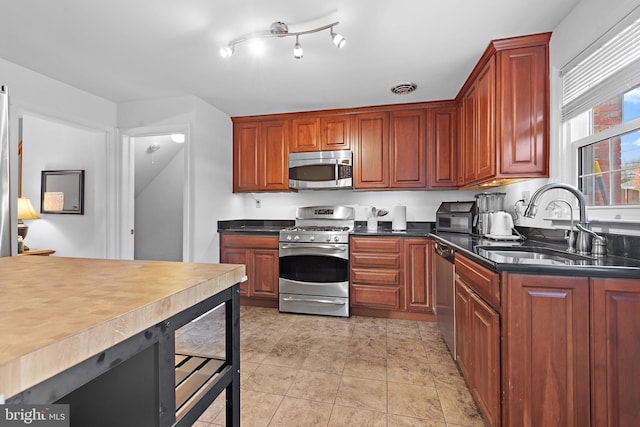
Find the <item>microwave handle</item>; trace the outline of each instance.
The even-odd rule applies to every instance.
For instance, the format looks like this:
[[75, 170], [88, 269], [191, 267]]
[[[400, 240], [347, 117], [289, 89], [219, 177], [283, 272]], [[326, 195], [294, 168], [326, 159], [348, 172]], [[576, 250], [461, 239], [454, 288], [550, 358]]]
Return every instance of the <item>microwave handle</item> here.
[[337, 158], [335, 161], [335, 169], [334, 173], [335, 175], [336, 187], [339, 183], [339, 161]]

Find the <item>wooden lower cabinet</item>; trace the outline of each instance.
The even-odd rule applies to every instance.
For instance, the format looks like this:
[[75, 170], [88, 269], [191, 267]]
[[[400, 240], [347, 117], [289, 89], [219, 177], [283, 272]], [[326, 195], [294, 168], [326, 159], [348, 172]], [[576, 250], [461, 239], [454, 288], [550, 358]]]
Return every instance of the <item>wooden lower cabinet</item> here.
[[455, 302], [456, 306], [456, 359], [472, 394], [488, 425], [510, 427], [565, 426], [580, 427], [584, 426], [629, 427], [639, 425], [640, 411], [640, 279], [625, 279], [553, 276], [504, 273], [500, 276], [460, 254], [456, 254]]
[[581, 427], [590, 425], [589, 330], [589, 278], [584, 278], [509, 274], [503, 277], [503, 288], [506, 295], [505, 308], [503, 312], [503, 385], [504, 402], [503, 425], [511, 427], [524, 426], [568, 426]]
[[278, 236], [243, 235], [223, 232], [220, 236], [220, 259], [221, 263], [245, 264], [248, 280], [240, 284], [240, 293], [244, 304], [253, 302], [257, 305], [277, 306], [279, 294], [278, 289], [279, 265]]
[[456, 326], [456, 358], [461, 370], [467, 381], [469, 388], [485, 419], [490, 426], [500, 426], [501, 411], [500, 396], [500, 316], [498, 312], [484, 301], [472, 288], [473, 284], [465, 282], [465, 278], [458, 275], [455, 282]]
[[409, 311], [433, 313], [434, 309], [434, 288], [433, 248], [434, 242], [426, 238], [403, 238], [404, 264], [404, 279], [405, 297], [404, 308]]
[[352, 236], [350, 242], [350, 304], [354, 314], [424, 320], [433, 320], [434, 293], [432, 247], [434, 242], [424, 237]]
[[351, 294], [350, 303], [352, 307], [361, 307], [379, 309], [400, 309], [402, 296], [402, 242], [400, 238], [378, 237], [355, 237], [350, 238], [350, 278]]
[[591, 346], [592, 426], [622, 427], [638, 426], [640, 422], [640, 280], [622, 279], [593, 279], [591, 281]]

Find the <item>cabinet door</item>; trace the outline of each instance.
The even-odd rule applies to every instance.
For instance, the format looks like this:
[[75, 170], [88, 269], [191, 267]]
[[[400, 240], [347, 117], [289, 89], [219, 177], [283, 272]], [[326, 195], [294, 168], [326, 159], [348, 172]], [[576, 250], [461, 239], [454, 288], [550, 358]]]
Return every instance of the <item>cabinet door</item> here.
[[249, 261], [248, 251], [246, 249], [230, 248], [224, 248], [223, 246], [220, 256], [220, 260], [222, 263], [237, 264], [244, 264], [246, 271], [248, 280], [240, 283], [240, 296], [248, 296], [254, 274], [251, 268], [252, 267]]
[[587, 278], [569, 278], [553, 276], [508, 275], [504, 286], [507, 296], [503, 335], [504, 339], [503, 383], [505, 387], [505, 408], [503, 422], [504, 426], [590, 426], [589, 339], [589, 286]]
[[426, 153], [425, 130], [425, 110], [401, 110], [390, 112], [390, 149], [389, 154], [390, 188], [426, 188]]
[[254, 277], [251, 283], [250, 294], [251, 296], [277, 299], [279, 294], [278, 289], [279, 263], [278, 250], [264, 249], [252, 250], [252, 269]]
[[446, 107], [442, 108], [435, 108], [428, 111], [427, 131], [428, 137], [427, 141], [428, 177], [428, 184], [429, 188], [453, 188], [457, 186], [457, 165], [458, 161], [457, 120], [457, 109], [454, 107]]
[[412, 311], [433, 312], [434, 300], [433, 290], [434, 286], [433, 274], [434, 270], [433, 265], [433, 241], [421, 238], [413, 239], [408, 238], [404, 239], [405, 275], [405, 309]]
[[482, 300], [478, 295], [472, 294], [470, 299], [469, 328], [470, 333], [468, 334], [471, 371], [471, 376], [469, 383], [471, 391], [477, 403], [489, 426], [500, 426], [500, 327], [499, 314]]
[[290, 152], [299, 152], [320, 151], [320, 118], [306, 118], [304, 119], [292, 119], [292, 138]]
[[547, 46], [545, 45], [503, 51], [498, 53], [501, 71], [499, 84], [500, 92], [498, 98], [499, 125], [497, 128], [500, 154], [500, 173], [507, 176], [548, 177], [548, 156], [549, 148], [548, 134], [549, 130], [548, 117], [549, 92], [548, 79]]
[[465, 286], [464, 282], [458, 276], [455, 280], [455, 326], [456, 358], [458, 364], [463, 374], [467, 378], [471, 378], [471, 356], [469, 351], [470, 347], [470, 334], [471, 328], [470, 324], [471, 300], [471, 291]]
[[389, 185], [389, 149], [388, 126], [388, 113], [385, 112], [381, 113], [371, 113], [354, 115], [354, 140], [355, 144], [354, 155], [354, 188], [359, 189], [374, 188], [387, 188]]
[[467, 91], [463, 97], [461, 103], [462, 115], [461, 120], [462, 124], [461, 127], [462, 135], [460, 147], [461, 151], [458, 156], [463, 159], [461, 173], [459, 173], [459, 185], [464, 185], [469, 183], [475, 181], [477, 174], [477, 165], [476, 154], [477, 146], [476, 142], [478, 133], [476, 116], [477, 104], [476, 87], [474, 83]]
[[495, 57], [492, 57], [483, 68], [476, 81], [476, 117], [475, 115], [477, 134], [475, 144], [476, 174], [476, 180], [480, 180], [492, 177], [496, 175], [496, 160], [495, 117], [496, 99], [495, 92]]
[[351, 115], [338, 115], [336, 116], [321, 117], [320, 124], [321, 149], [330, 151], [337, 150], [347, 150], [351, 148]]
[[591, 279], [591, 306], [592, 402], [593, 426], [637, 426], [640, 419], [640, 339], [640, 280], [625, 279]]
[[260, 156], [260, 133], [261, 127], [260, 122], [252, 122], [248, 123], [241, 123], [234, 126], [233, 159], [233, 192], [254, 191], [260, 190], [260, 179], [262, 167]]
[[281, 120], [275, 121], [267, 121], [262, 123], [262, 133], [263, 141], [261, 145], [261, 157], [262, 162], [261, 185], [261, 189], [266, 190], [288, 190], [288, 140], [289, 136], [288, 121]]

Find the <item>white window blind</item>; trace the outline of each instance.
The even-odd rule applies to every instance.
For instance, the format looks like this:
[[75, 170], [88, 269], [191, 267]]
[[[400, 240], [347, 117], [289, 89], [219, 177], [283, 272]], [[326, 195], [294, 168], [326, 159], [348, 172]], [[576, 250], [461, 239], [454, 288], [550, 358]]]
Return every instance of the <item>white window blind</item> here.
[[562, 70], [563, 80], [562, 121], [565, 121], [608, 100], [611, 95], [625, 92], [640, 82], [640, 19], [638, 19], [620, 32], [614, 37], [577, 64]]

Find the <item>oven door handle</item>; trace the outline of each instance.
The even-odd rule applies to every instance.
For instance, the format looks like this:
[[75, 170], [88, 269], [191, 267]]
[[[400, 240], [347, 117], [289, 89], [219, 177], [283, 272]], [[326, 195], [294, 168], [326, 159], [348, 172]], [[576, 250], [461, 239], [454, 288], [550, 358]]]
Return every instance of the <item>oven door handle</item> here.
[[279, 249], [324, 249], [334, 251], [339, 251], [343, 252], [347, 250], [347, 248], [345, 247], [339, 247], [331, 245], [307, 245], [303, 246], [291, 245], [283, 245], [279, 247], [281, 248]]
[[341, 305], [345, 305], [346, 303], [347, 302], [341, 301], [337, 301], [322, 299], [306, 299], [291, 297], [282, 297], [283, 302], [284, 301], [291, 302], [312, 302], [324, 304]]

